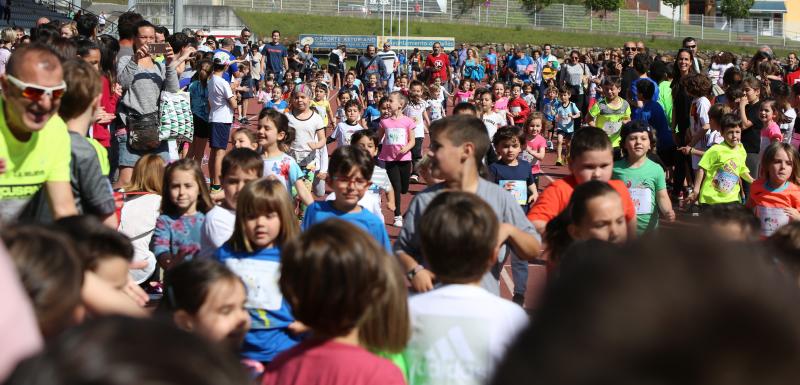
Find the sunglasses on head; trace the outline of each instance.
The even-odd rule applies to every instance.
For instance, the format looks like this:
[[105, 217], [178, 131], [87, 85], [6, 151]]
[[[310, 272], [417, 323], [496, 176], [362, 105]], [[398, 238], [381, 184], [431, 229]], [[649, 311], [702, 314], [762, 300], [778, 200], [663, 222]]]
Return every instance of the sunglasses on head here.
[[10, 83], [20, 90], [23, 97], [33, 102], [37, 102], [45, 95], [49, 96], [54, 100], [60, 99], [66, 90], [66, 83], [62, 81], [60, 85], [55, 87], [44, 87], [39, 85], [27, 83], [20, 80], [11, 75], [7, 75], [6, 78]]

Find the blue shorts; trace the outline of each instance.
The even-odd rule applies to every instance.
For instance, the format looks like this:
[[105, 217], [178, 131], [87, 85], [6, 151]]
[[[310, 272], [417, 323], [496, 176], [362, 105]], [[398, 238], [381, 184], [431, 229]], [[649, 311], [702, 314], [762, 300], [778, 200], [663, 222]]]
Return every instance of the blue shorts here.
[[117, 155], [117, 161], [116, 165], [119, 167], [134, 167], [141, 156], [148, 154], [158, 154], [167, 164], [169, 161], [169, 150], [167, 141], [161, 141], [159, 147], [155, 149], [147, 151], [139, 151], [131, 148], [128, 142], [128, 136], [126, 130], [116, 130], [114, 140], [112, 140], [112, 154]]
[[227, 149], [229, 143], [230, 133], [232, 123], [220, 123], [212, 122], [211, 124], [210, 147], [214, 149]]

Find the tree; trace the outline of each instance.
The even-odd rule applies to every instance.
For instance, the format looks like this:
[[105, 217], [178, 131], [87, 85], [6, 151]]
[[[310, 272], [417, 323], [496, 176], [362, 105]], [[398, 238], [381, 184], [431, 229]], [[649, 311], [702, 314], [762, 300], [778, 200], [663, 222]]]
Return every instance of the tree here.
[[549, 6], [552, 2], [552, 0], [520, 0], [520, 1], [525, 9], [530, 10], [539, 11], [545, 7]]
[[676, 14], [679, 8], [683, 6], [687, 1], [688, 0], [662, 0], [663, 3], [673, 8], [673, 36], [675, 36], [675, 30], [677, 23], [677, 18]]
[[737, 18], [744, 18], [749, 15], [749, 11], [752, 7], [754, 3], [754, 0], [722, 0], [720, 9], [722, 14], [732, 19]]
[[598, 11], [602, 10], [604, 13], [604, 16], [607, 11], [615, 11], [621, 8], [624, 4], [624, 0], [585, 0], [586, 7], [593, 11]]

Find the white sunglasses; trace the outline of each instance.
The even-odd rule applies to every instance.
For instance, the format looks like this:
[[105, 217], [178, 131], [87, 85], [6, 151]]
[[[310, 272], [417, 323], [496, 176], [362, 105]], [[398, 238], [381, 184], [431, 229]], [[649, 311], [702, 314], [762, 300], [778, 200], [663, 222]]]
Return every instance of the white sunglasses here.
[[34, 102], [38, 101], [42, 96], [46, 95], [54, 99], [60, 99], [63, 95], [67, 87], [63, 79], [60, 85], [53, 87], [46, 87], [34, 84], [24, 82], [11, 75], [6, 75], [6, 78], [9, 82], [20, 90], [23, 97]]

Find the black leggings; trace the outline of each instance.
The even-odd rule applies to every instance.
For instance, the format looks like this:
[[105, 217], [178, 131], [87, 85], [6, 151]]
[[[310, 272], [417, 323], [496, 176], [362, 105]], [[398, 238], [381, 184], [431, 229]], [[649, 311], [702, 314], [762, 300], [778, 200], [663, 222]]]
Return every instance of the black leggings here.
[[415, 144], [411, 151], [412, 155], [412, 174], [419, 175], [416, 169], [416, 165], [418, 161], [422, 158], [422, 152], [424, 137], [416, 137], [415, 140]]
[[392, 186], [395, 199], [395, 206], [394, 215], [398, 217], [401, 213], [401, 194], [404, 194], [408, 192], [409, 184], [409, 180], [411, 172], [411, 161], [386, 161], [385, 164], [387, 173]]

